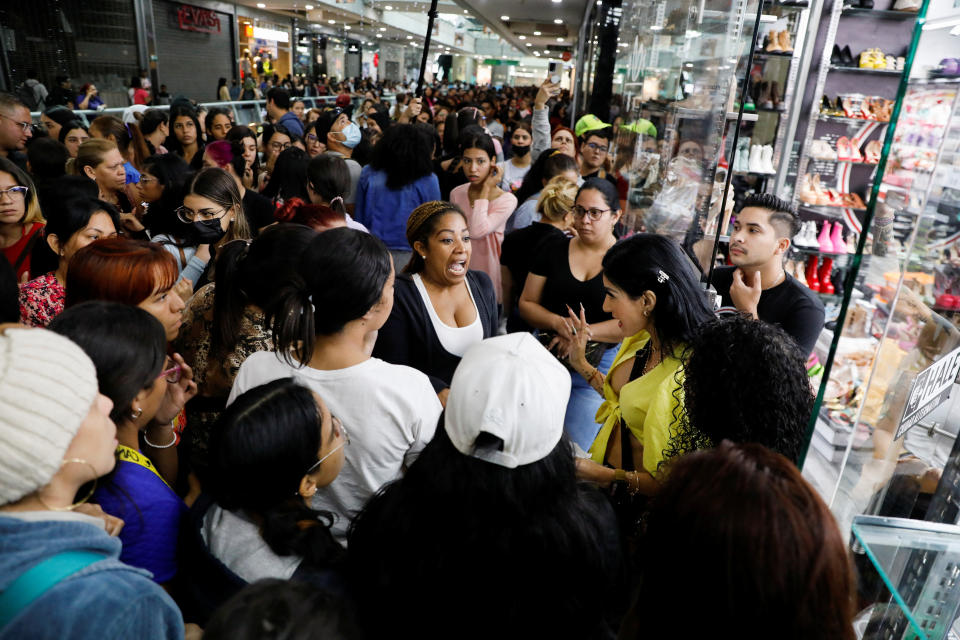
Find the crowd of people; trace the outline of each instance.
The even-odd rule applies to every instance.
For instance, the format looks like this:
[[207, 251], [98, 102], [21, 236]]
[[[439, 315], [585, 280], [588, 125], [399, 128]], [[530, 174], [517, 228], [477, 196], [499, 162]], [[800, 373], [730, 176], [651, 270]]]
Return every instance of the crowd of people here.
[[86, 124], [65, 106], [51, 106], [34, 126], [29, 108], [14, 95], [0, 94], [0, 249], [0, 437], [0, 637], [76, 638], [263, 638], [487, 637], [637, 638], [717, 634], [750, 637], [853, 639], [854, 576], [842, 536], [823, 501], [798, 472], [814, 400], [806, 369], [810, 320], [791, 317], [791, 279], [781, 265], [798, 217], [789, 204], [769, 195], [748, 198], [741, 207], [724, 299], [734, 313], [718, 316], [696, 265], [675, 240], [624, 224], [624, 178], [612, 164], [615, 126], [585, 113], [568, 129], [569, 96], [549, 81], [533, 88], [426, 88], [421, 98], [402, 93], [390, 104], [375, 85], [358, 86], [325, 109], [303, 110], [282, 83], [265, 91], [266, 121], [236, 124], [231, 111], [175, 98], [167, 110], [134, 105], [121, 116], [101, 115]]

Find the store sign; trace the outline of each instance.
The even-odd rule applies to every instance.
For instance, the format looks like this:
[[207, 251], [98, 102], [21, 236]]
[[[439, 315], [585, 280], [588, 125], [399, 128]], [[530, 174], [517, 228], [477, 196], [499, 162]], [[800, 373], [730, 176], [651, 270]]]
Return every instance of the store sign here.
[[520, 61], [514, 60], [486, 59], [481, 63], [485, 65], [495, 66], [499, 66], [503, 65], [508, 66], [518, 66]]
[[260, 40], [266, 40], [285, 43], [289, 42], [289, 33], [286, 31], [270, 29], [255, 26], [253, 29], [253, 38]]
[[221, 30], [220, 19], [215, 11], [187, 5], [180, 5], [177, 10], [177, 17], [179, 28], [185, 30], [206, 33], [220, 33]]
[[960, 372], [960, 346], [918, 374], [911, 386], [908, 398], [900, 424], [896, 432], [895, 439], [899, 439], [904, 433], [933, 411], [949, 398], [950, 394]]

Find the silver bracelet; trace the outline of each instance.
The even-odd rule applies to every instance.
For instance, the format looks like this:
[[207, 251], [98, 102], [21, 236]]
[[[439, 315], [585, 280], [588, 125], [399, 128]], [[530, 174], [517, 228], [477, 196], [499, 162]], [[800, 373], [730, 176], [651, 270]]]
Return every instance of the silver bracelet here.
[[146, 432], [144, 432], [144, 440], [146, 444], [153, 448], [158, 449], [162, 449], [169, 448], [175, 445], [177, 440], [177, 436], [176, 432], [171, 433], [173, 437], [171, 442], [165, 445], [161, 446], [151, 443], [147, 437]]

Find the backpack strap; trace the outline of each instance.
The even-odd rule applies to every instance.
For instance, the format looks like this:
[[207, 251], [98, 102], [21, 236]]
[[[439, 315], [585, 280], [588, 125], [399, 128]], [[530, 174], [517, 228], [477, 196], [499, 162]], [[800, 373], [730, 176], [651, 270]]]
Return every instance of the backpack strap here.
[[108, 558], [104, 553], [85, 551], [67, 551], [47, 558], [24, 572], [7, 587], [0, 595], [0, 631], [4, 628], [21, 612], [51, 588], [67, 577], [96, 562]]

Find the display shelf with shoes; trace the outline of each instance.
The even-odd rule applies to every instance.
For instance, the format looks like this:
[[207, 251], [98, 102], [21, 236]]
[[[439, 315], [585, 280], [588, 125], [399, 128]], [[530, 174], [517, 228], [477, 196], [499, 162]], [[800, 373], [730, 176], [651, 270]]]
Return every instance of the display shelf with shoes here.
[[851, 5], [849, 3], [843, 6], [843, 15], [851, 17], [887, 20], [913, 20], [916, 16], [915, 12], [896, 10], [888, 10], [870, 9]]
[[882, 75], [898, 76], [902, 74], [902, 69], [872, 68], [864, 68], [840, 65], [831, 65], [830, 67], [831, 71], [847, 73]]

